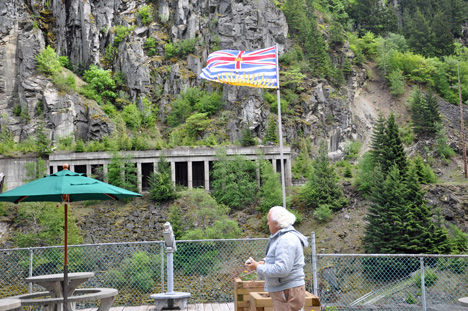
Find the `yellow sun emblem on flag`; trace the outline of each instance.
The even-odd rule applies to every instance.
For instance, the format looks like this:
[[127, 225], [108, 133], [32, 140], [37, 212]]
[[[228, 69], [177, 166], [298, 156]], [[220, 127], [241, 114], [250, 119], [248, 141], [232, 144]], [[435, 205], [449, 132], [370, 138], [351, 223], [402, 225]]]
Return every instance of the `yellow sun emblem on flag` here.
[[220, 74], [216, 76], [217, 82], [225, 84], [244, 86], [259, 88], [273, 88], [276, 81], [276, 79], [269, 79], [264, 77], [264, 75], [260, 76], [261, 75], [249, 75], [245, 73], [239, 75], [233, 72], [229, 73]]

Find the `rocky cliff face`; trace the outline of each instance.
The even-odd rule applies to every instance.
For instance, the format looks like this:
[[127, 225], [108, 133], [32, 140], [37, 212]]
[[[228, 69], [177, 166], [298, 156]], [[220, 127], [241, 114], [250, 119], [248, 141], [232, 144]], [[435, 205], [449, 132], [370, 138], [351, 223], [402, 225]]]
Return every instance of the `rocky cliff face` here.
[[[59, 90], [45, 77], [37, 71], [35, 57], [45, 46], [50, 45], [61, 55], [68, 56], [75, 72], [82, 72], [92, 64], [123, 73], [130, 98], [142, 108], [141, 99], [145, 97], [158, 104], [161, 120], [170, 109], [170, 103], [180, 91], [187, 87], [199, 86], [211, 88], [198, 78], [205, 61], [214, 46], [224, 49], [254, 50], [278, 43], [280, 55], [289, 50], [291, 43], [288, 38], [288, 28], [284, 15], [270, 0], [251, 0], [247, 1], [221, 0], [140, 1], [136, 0], [68, 0], [64, 1], [2, 0], [0, 4], [0, 29], [1, 33], [0, 50], [1, 65], [0, 70], [0, 109], [6, 114], [2, 121], [2, 126], [8, 126], [13, 132], [16, 140], [23, 139], [34, 132], [39, 117], [36, 106], [44, 104], [43, 115], [52, 140], [72, 134], [85, 140], [100, 138], [112, 132], [112, 125], [99, 107], [88, 102], [76, 93], [66, 93]], [[330, 151], [340, 153], [346, 140], [367, 137], [371, 120], [354, 119], [352, 108], [355, 93], [365, 79], [365, 73], [358, 69], [347, 80], [347, 86], [338, 91], [333, 89], [326, 80], [310, 80], [305, 82], [300, 102], [294, 109], [293, 115], [284, 121], [284, 137], [290, 144], [301, 135], [309, 137], [317, 144], [323, 139], [329, 140]], [[243, 87], [219, 86], [223, 91], [223, 98], [227, 104], [225, 108], [232, 115], [226, 126], [226, 133], [233, 142], [240, 137], [240, 130], [247, 121], [256, 137], [263, 138], [270, 113], [260, 90]], [[191, 38], [197, 39], [194, 53], [178, 58], [163, 58], [165, 44]], [[156, 18], [149, 24], [143, 24], [137, 10], [150, 3]], [[116, 25], [127, 27], [131, 32], [117, 46], [113, 44], [116, 36]], [[148, 56], [143, 45], [148, 37], [155, 38], [157, 55]], [[332, 58], [337, 62], [343, 62], [345, 57], [352, 57], [352, 53], [344, 47], [337, 57]], [[18, 106], [28, 115], [30, 119], [15, 115], [12, 110]]]

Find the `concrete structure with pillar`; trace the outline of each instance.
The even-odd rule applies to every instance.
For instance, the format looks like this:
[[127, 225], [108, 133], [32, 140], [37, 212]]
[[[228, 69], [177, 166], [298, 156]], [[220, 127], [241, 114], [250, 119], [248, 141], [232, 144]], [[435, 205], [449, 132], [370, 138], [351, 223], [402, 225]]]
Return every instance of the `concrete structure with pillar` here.
[[[217, 148], [199, 147], [180, 147], [175, 149], [140, 151], [124, 151], [118, 152], [124, 157], [135, 164], [137, 168], [138, 191], [143, 192], [149, 189], [147, 180], [151, 172], [156, 172], [160, 156], [164, 155], [166, 159], [171, 165], [172, 179], [175, 185], [181, 185], [189, 188], [198, 187], [210, 191], [210, 170], [216, 159]], [[86, 174], [104, 181], [108, 171], [108, 166], [111, 162], [112, 154], [107, 152], [77, 153], [56, 152], [50, 155], [47, 164], [49, 168], [48, 174], [57, 172], [62, 169], [62, 164], [67, 162], [70, 166], [70, 170]], [[275, 172], [280, 172], [281, 168], [280, 155], [280, 150], [278, 146], [255, 146], [251, 147], [225, 146], [227, 155], [241, 155], [252, 161], [261, 157], [272, 163]], [[6, 191], [25, 183], [26, 171], [24, 167], [26, 162], [37, 161], [37, 158], [26, 158], [19, 160], [0, 158], [0, 172], [5, 174]], [[289, 146], [283, 149], [285, 165], [285, 176], [286, 186], [291, 186], [291, 151]]]

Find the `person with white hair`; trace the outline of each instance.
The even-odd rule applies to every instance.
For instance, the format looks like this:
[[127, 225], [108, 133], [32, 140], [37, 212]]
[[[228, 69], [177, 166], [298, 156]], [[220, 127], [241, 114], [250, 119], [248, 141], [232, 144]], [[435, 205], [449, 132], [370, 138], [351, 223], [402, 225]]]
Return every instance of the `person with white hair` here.
[[294, 229], [293, 225], [296, 220], [295, 215], [280, 206], [275, 206], [270, 209], [267, 217], [269, 229], [271, 234], [266, 250], [266, 256], [264, 260], [257, 262], [251, 257], [246, 261], [245, 265], [251, 270], [256, 270], [260, 278], [265, 279], [265, 290], [270, 293], [272, 299], [274, 311], [297, 311], [303, 309], [305, 304], [305, 276], [303, 268], [305, 264], [304, 259], [303, 247], [307, 247], [308, 243], [306, 237]]

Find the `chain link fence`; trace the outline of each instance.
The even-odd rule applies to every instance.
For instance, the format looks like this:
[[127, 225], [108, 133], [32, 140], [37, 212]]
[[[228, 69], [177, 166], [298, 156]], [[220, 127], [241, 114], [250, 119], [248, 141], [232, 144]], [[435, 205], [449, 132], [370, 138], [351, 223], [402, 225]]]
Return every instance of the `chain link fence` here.
[[[468, 295], [468, 256], [408, 255], [315, 254], [313, 240], [311, 246], [305, 249], [306, 289], [321, 298], [323, 309], [332, 310], [468, 310], [458, 305], [457, 299]], [[150, 242], [120, 243], [69, 246], [69, 272], [94, 272], [95, 276], [78, 288], [113, 287], [120, 291], [113, 306], [132, 306], [153, 304], [150, 294], [166, 292], [166, 255], [164, 242]], [[228, 302], [234, 299], [234, 278], [244, 272], [244, 261], [251, 256], [256, 259], [263, 258], [268, 239], [238, 239], [234, 240], [213, 240], [177, 241], [177, 250], [174, 254], [174, 291], [192, 293], [188, 303], [214, 302]], [[44, 290], [39, 286], [25, 282], [25, 277], [63, 272], [63, 247], [43, 247], [39, 248], [0, 250], [0, 298]], [[81, 303], [78, 308], [95, 307], [98, 302]]]

